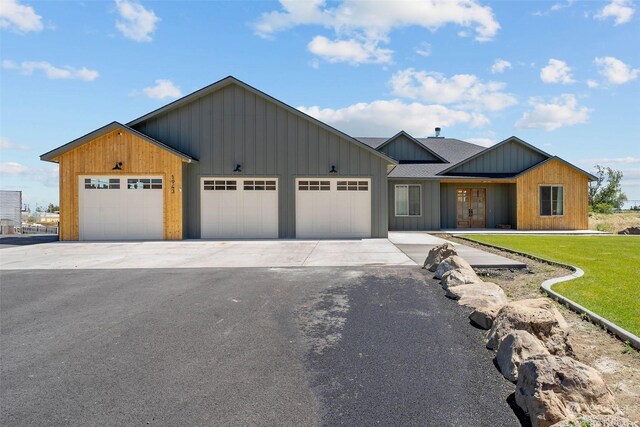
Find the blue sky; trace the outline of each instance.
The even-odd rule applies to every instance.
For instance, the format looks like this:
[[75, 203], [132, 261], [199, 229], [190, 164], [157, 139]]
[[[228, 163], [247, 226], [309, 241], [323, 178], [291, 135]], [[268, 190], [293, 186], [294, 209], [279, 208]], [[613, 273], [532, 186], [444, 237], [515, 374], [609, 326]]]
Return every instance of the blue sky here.
[[354, 136], [390, 136], [403, 129], [417, 137], [430, 136], [437, 125], [443, 128], [442, 134], [487, 146], [514, 135], [590, 171], [596, 163], [624, 171], [623, 188], [631, 200], [640, 200], [640, 21], [637, 3], [629, 0], [543, 2], [511, 1], [488, 2], [471, 0], [311, 1], [48, 1], [0, 0], [0, 176], [2, 189], [23, 190], [24, 201], [32, 206], [58, 201], [57, 165], [39, 161], [39, 155], [115, 120], [126, 122], [230, 74]]

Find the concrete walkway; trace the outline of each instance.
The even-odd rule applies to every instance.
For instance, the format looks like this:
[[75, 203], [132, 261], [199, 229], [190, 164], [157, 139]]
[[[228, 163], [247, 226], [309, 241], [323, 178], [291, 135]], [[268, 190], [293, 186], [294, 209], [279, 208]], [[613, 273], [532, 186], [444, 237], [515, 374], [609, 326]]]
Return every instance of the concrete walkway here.
[[0, 251], [0, 270], [61, 269], [122, 269], [155, 268], [272, 267], [332, 266], [391, 266], [416, 265], [411, 259], [387, 239], [364, 239], [360, 240], [279, 240], [227, 241], [188, 240], [182, 241], [94, 242], [57, 242], [26, 246], [8, 247]]
[[471, 266], [477, 268], [526, 268], [526, 264], [498, 255], [468, 246], [446, 240], [424, 232], [389, 232], [389, 240], [420, 266], [423, 264], [430, 249], [434, 247], [448, 242], [454, 245], [458, 254], [463, 258], [468, 261]]

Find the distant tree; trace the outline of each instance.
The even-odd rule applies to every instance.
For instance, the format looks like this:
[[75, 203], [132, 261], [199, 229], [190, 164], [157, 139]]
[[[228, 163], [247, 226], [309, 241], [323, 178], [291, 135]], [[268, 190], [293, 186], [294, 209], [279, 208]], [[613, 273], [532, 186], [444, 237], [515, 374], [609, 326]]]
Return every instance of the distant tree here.
[[58, 211], [59, 211], [59, 206], [55, 205], [51, 203], [50, 203], [47, 208], [47, 212], [52, 213]]
[[597, 179], [589, 184], [589, 206], [592, 211], [600, 213], [610, 213], [615, 209], [621, 209], [627, 199], [621, 188], [620, 184], [623, 174], [621, 171], [606, 167], [595, 165], [596, 170], [595, 175]]

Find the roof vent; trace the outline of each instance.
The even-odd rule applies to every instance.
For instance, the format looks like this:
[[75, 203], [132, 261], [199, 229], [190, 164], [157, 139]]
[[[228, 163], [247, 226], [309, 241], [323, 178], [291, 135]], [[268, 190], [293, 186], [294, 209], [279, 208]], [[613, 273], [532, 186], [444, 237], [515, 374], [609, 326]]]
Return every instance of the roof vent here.
[[438, 137], [439, 137], [441, 130], [441, 128], [440, 127], [436, 127], [435, 130], [435, 136]]

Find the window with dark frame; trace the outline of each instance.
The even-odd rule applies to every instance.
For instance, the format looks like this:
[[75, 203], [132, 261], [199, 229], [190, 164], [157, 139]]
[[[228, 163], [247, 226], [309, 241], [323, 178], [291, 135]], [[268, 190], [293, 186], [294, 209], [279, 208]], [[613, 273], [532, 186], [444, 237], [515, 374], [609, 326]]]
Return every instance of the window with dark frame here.
[[204, 190], [221, 191], [230, 191], [237, 190], [237, 180], [204, 180], [203, 185]]
[[84, 189], [120, 189], [120, 178], [85, 178], [84, 183]]
[[305, 191], [330, 191], [330, 181], [303, 181], [298, 181], [298, 190]]
[[540, 186], [539, 194], [540, 208], [540, 216], [560, 216], [564, 215], [564, 195], [563, 186], [548, 186]]
[[276, 180], [245, 180], [243, 183], [243, 189], [250, 191], [276, 191]]
[[352, 181], [337, 181], [337, 191], [368, 191], [368, 181], [358, 181], [354, 180]]
[[421, 184], [404, 184], [404, 185], [395, 185], [395, 216], [421, 216]]
[[148, 178], [128, 178], [127, 181], [127, 189], [134, 190], [162, 189], [163, 187], [162, 183], [162, 179]]

